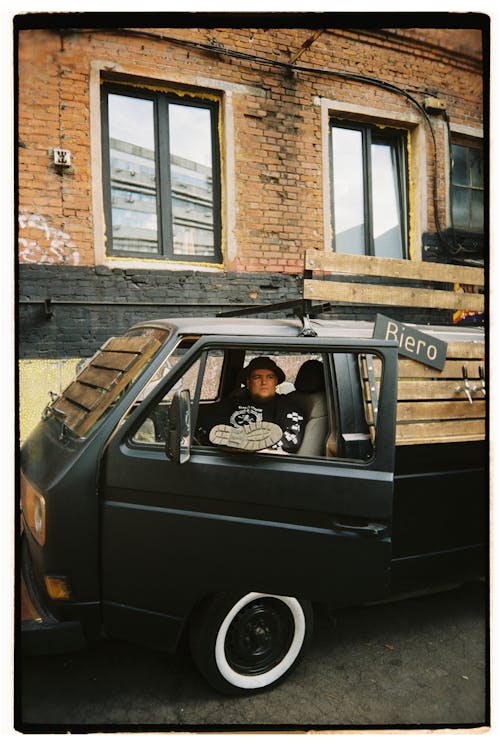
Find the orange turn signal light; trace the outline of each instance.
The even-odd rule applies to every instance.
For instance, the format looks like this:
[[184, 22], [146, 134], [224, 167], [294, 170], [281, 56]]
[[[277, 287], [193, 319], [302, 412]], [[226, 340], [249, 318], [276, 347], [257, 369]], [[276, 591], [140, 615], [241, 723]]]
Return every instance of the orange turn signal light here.
[[60, 577], [46, 575], [44, 579], [47, 593], [52, 600], [70, 600], [71, 594], [68, 581], [66, 577]]

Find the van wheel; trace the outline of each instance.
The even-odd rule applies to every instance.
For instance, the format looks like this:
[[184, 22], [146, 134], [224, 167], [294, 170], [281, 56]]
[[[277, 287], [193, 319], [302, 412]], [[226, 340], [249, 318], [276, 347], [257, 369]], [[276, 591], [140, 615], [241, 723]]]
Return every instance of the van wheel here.
[[247, 693], [261, 691], [275, 685], [291, 672], [297, 663], [312, 632], [312, 609], [308, 602], [296, 598], [253, 592], [246, 594], [221, 594], [212, 598], [195, 618], [190, 630], [191, 653], [198, 668], [212, 686], [223, 693]]

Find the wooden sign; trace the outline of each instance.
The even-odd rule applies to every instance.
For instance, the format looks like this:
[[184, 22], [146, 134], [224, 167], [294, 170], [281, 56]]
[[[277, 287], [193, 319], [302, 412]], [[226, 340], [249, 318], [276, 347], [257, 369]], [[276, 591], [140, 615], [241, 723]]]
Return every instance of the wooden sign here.
[[400, 355], [411, 358], [431, 367], [442, 370], [446, 361], [447, 343], [432, 336], [425, 334], [413, 327], [399, 322], [377, 313], [373, 334], [373, 338], [397, 341]]

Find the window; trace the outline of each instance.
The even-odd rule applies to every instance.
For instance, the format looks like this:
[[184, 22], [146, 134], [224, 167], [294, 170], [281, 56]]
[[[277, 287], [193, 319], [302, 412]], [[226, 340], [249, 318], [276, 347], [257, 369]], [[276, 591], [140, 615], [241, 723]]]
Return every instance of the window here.
[[365, 125], [331, 122], [331, 143], [333, 247], [337, 252], [395, 258], [406, 258], [408, 240], [406, 131]]
[[[175, 383], [163, 396], [160, 401], [156, 402], [133, 436], [133, 441], [137, 443], [165, 443], [168, 418], [168, 411], [176, 392], [186, 389], [190, 391], [191, 401], [194, 401], [196, 386], [199, 375], [200, 361], [198, 357], [193, 365], [181, 376], [177, 378]], [[179, 343], [159, 367], [138, 396], [131, 411], [127, 412], [127, 416], [151, 393], [155, 390], [163, 379], [167, 375], [178, 366], [184, 356], [196, 341], [196, 337], [186, 337], [181, 339]]]
[[453, 226], [458, 229], [474, 232], [484, 232], [484, 189], [483, 166], [483, 150], [480, 145], [452, 144], [451, 204]]
[[154, 91], [131, 90], [120, 86], [104, 85], [102, 95], [104, 194], [107, 228], [107, 246], [109, 255], [191, 261], [220, 262], [220, 184], [218, 142], [218, 105], [212, 101]]
[[[279, 349], [211, 348], [203, 351], [162, 391], [161, 381], [167, 371], [173, 371], [193, 342], [186, 340], [172, 354], [138, 398], [135, 405], [139, 406], [147, 393], [154, 387], [160, 387], [155, 398], [141, 414], [130, 440], [138, 447], [164, 447], [168, 430], [169, 410], [175, 392], [189, 389], [192, 408], [192, 447], [219, 454], [209, 437], [212, 427], [218, 424], [237, 426], [250, 422], [273, 421], [281, 426], [288, 443], [276, 449], [271, 448], [264, 451], [266, 455], [277, 455], [368, 460], [373, 456], [377, 423], [378, 391], [381, 373], [381, 361], [370, 355], [346, 352], [320, 352]], [[279, 396], [264, 402], [249, 398], [245, 388], [245, 376], [241, 373], [255, 357], [270, 357], [282, 372], [275, 391]], [[298, 431], [297, 440], [292, 439]]]

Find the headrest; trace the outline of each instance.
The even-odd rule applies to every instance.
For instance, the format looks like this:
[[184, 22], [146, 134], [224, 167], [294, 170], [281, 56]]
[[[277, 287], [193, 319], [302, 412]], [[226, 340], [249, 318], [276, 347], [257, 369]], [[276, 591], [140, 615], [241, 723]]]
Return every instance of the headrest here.
[[325, 390], [325, 384], [323, 368], [323, 363], [318, 360], [307, 360], [301, 366], [297, 374], [295, 382], [295, 387], [298, 392], [307, 393], [311, 393], [323, 391]]

